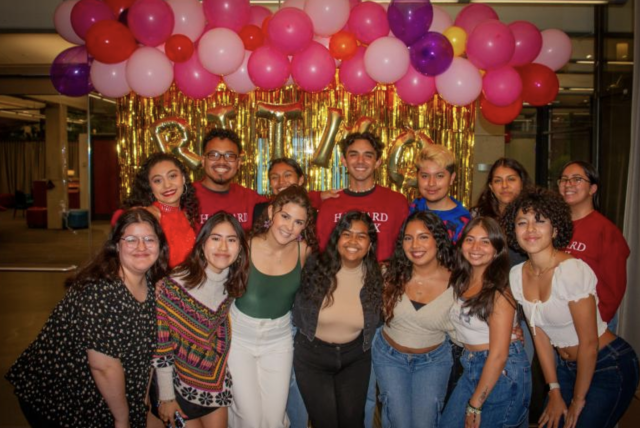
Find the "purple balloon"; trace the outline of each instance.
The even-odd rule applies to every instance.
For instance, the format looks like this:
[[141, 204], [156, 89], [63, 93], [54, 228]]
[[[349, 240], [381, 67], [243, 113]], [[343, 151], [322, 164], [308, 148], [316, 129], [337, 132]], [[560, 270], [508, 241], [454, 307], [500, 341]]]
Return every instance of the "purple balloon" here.
[[408, 46], [416, 42], [425, 35], [431, 25], [433, 18], [433, 8], [429, 0], [392, 0], [387, 12], [388, 19], [390, 28], [394, 35], [401, 40]]
[[426, 35], [410, 46], [410, 56], [411, 62], [414, 68], [421, 73], [430, 76], [436, 76], [446, 71], [451, 64], [454, 56], [453, 47], [447, 38], [442, 34], [435, 32], [427, 32]]
[[69, 48], [59, 54], [54, 60], [50, 70], [50, 74], [53, 85], [58, 92], [64, 95], [77, 97], [86, 95], [94, 89], [90, 79], [90, 73], [91, 65], [85, 45]]

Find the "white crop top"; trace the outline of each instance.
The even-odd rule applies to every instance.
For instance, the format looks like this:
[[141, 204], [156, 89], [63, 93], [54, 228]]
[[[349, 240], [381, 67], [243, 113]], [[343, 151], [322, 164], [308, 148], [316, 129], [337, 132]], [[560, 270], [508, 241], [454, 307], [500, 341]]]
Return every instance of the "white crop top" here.
[[[450, 312], [450, 319], [456, 331], [457, 340], [463, 344], [474, 345], [478, 345], [489, 344], [489, 326], [487, 322], [483, 321], [478, 316], [470, 316], [467, 309], [463, 309], [464, 299], [455, 299]], [[517, 324], [517, 312], [514, 316], [513, 326]], [[517, 338], [512, 332], [511, 340], [516, 340]]]
[[510, 284], [514, 298], [522, 305], [527, 319], [535, 335], [536, 326], [541, 328], [549, 338], [552, 345], [560, 348], [578, 345], [579, 341], [568, 305], [571, 302], [576, 302], [591, 295], [595, 296], [596, 302], [596, 315], [598, 338], [607, 330], [607, 324], [603, 321], [597, 308], [598, 299], [596, 292], [597, 278], [589, 266], [581, 260], [572, 258], [561, 262], [555, 269], [552, 280], [551, 294], [548, 300], [544, 302], [537, 300], [533, 302], [525, 300], [523, 292], [522, 275], [523, 263], [512, 268], [510, 274]]

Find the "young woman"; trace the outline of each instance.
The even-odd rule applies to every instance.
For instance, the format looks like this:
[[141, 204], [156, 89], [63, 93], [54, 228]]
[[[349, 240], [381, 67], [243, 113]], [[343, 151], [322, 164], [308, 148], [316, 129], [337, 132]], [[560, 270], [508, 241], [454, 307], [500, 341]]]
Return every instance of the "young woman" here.
[[382, 405], [382, 426], [399, 427], [436, 427], [443, 408], [453, 361], [450, 343], [446, 335], [453, 333], [453, 327], [449, 319], [449, 313], [454, 301], [453, 289], [449, 287], [450, 272], [454, 259], [454, 251], [446, 228], [437, 215], [431, 212], [420, 211], [410, 215], [403, 225], [398, 238], [394, 254], [384, 275], [385, 288], [383, 293], [384, 327], [376, 333], [372, 347], [373, 368], [376, 374]]
[[231, 379], [227, 366], [231, 337], [228, 315], [233, 300], [243, 294], [246, 288], [248, 264], [248, 247], [242, 228], [236, 219], [228, 213], [218, 212], [208, 219], [198, 234], [195, 246], [185, 262], [164, 279], [157, 305], [158, 343], [153, 363], [156, 368], [155, 381], [151, 388], [152, 411], [161, 421], [174, 427], [176, 414], [189, 421], [188, 427], [227, 428], [227, 409], [232, 399], [230, 389]]
[[449, 317], [455, 328], [457, 339], [463, 344], [465, 349], [460, 360], [464, 371], [444, 410], [440, 426], [473, 428], [517, 426], [525, 420], [531, 394], [530, 366], [521, 343], [511, 331], [516, 322], [515, 303], [509, 289], [509, 262], [506, 242], [499, 224], [490, 217], [476, 217], [466, 226], [458, 243], [457, 266], [452, 273], [451, 279], [455, 300]]
[[[144, 207], [157, 218], [167, 238], [169, 246], [169, 267], [173, 268], [186, 259], [193, 247], [196, 238], [195, 227], [199, 206], [189, 175], [184, 165], [174, 155], [163, 153], [154, 153], [149, 156], [141, 166], [137, 173], [129, 196], [123, 204], [125, 208]], [[117, 211], [112, 219], [112, 223], [121, 212]]]
[[[539, 426], [556, 427], [568, 427], [582, 427], [605, 428], [614, 427], [631, 402], [638, 384], [638, 360], [634, 351], [626, 342], [609, 331], [600, 314], [596, 289], [597, 278], [587, 264], [560, 250], [569, 243], [572, 235], [571, 211], [558, 194], [539, 189], [522, 195], [509, 207], [503, 219], [511, 245], [518, 246], [527, 252], [530, 260], [511, 269], [510, 282], [514, 297], [523, 305], [526, 316], [533, 330], [536, 349], [549, 390], [547, 405], [539, 421]], [[554, 356], [554, 346], [559, 357]]]
[[508, 158], [499, 158], [492, 166], [489, 172], [485, 186], [475, 206], [471, 211], [474, 216], [487, 216], [498, 220], [503, 214], [508, 204], [512, 202], [519, 195], [523, 189], [529, 189], [534, 186], [524, 166], [514, 159]]
[[234, 331], [233, 345], [229, 358], [229, 366], [234, 379], [232, 390], [234, 398], [228, 424], [234, 428], [247, 427], [280, 427], [286, 424], [285, 408], [289, 389], [293, 354], [290, 313], [295, 295], [300, 285], [300, 275], [307, 255], [316, 245], [314, 225], [309, 222], [313, 211], [305, 190], [297, 185], [292, 185], [279, 193], [266, 210], [252, 232], [250, 244], [250, 262], [247, 292], [233, 303], [230, 313]]
[[325, 252], [312, 258], [304, 270], [302, 286], [296, 297], [293, 314], [298, 331], [295, 338], [294, 367], [299, 387], [312, 424], [313, 428], [364, 427], [365, 404], [371, 369], [371, 344], [380, 319], [382, 276], [376, 258], [377, 235], [374, 223], [367, 214], [357, 211], [349, 211], [341, 217], [331, 235]]
[[597, 287], [597, 292], [599, 300], [598, 308], [604, 321], [610, 324], [611, 331], [615, 331], [617, 325], [616, 314], [625, 292], [627, 283], [626, 270], [627, 259], [630, 254], [629, 248], [622, 234], [616, 226], [598, 211], [599, 205], [598, 194], [599, 176], [596, 169], [590, 164], [582, 161], [572, 161], [564, 166], [558, 182], [559, 192], [570, 207], [573, 224], [573, 236], [564, 250], [575, 257], [585, 261], [594, 272], [598, 280]]
[[90, 264], [66, 282], [70, 287], [66, 295], [53, 311], [36, 340], [27, 348], [10, 369], [5, 377], [14, 387], [25, 417], [31, 426], [44, 427], [146, 427], [146, 410], [145, 399], [156, 336], [154, 284], [166, 274], [167, 247], [163, 232], [154, 217], [142, 208], [123, 212], [102, 249]]

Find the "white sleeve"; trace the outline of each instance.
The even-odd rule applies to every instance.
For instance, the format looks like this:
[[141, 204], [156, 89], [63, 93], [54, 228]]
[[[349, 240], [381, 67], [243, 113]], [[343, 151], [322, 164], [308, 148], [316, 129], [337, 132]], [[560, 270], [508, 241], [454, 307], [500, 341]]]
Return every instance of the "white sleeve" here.
[[597, 278], [589, 266], [584, 262], [578, 259], [570, 259], [563, 262], [558, 265], [554, 274], [552, 290], [561, 299], [567, 301], [578, 301], [592, 295], [597, 297], [596, 290]]
[[523, 292], [522, 276], [522, 272], [525, 262], [517, 265], [512, 268], [509, 276], [509, 280], [511, 291], [514, 297], [518, 303], [522, 304], [524, 299]]

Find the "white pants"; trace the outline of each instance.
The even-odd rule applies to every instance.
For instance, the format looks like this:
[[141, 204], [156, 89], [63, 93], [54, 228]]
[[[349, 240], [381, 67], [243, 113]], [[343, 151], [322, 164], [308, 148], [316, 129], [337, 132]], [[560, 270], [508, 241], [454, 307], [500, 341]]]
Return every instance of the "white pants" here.
[[231, 308], [232, 339], [228, 365], [233, 379], [232, 390], [233, 399], [229, 414], [229, 428], [277, 428], [288, 427], [289, 423], [285, 410], [288, 396], [293, 356], [293, 343], [291, 333], [291, 322], [289, 313], [277, 319], [260, 319], [251, 317], [241, 312], [234, 303]]

